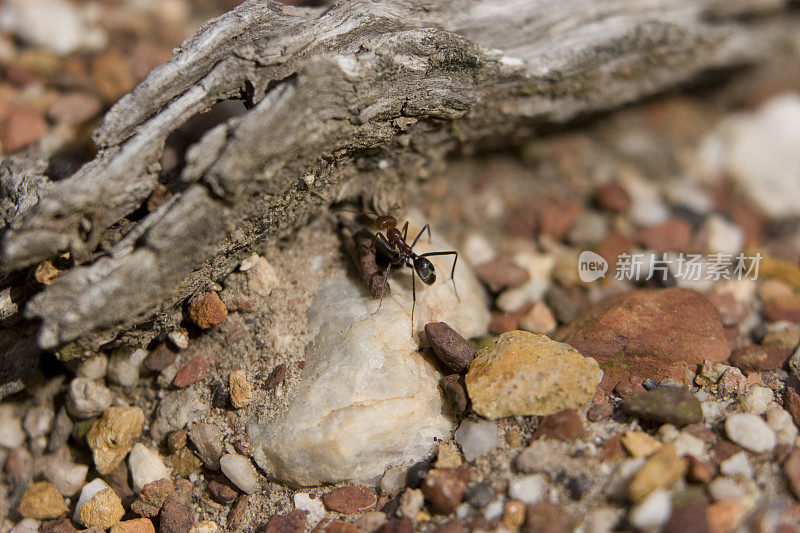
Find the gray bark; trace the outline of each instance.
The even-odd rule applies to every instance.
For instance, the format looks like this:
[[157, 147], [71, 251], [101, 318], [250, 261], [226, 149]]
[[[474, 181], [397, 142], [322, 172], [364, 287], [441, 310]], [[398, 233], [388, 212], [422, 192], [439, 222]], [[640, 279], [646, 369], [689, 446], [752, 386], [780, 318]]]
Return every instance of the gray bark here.
[[[17, 274], [67, 250], [77, 264], [31, 297], [8, 308], [11, 314], [18, 306], [37, 336], [26, 348], [57, 349], [64, 359], [99, 347], [147, 321], [150, 332], [164, 326], [185, 297], [227, 274], [251, 242], [290, 231], [335, 196], [388, 190], [423, 176], [453, 149], [499, 147], [534, 136], [541, 128], [632, 102], [691, 80], [706, 72], [761, 62], [800, 31], [798, 21], [782, 0], [547, 0], [341, 1], [329, 8], [296, 8], [252, 0], [207, 24], [183, 44], [173, 60], [154, 71], [110, 110], [94, 136], [100, 153], [69, 178], [48, 184], [40, 163], [5, 170], [18, 198], [4, 203], [0, 265], [7, 288], [19, 283]], [[185, 154], [186, 162], [169, 202], [134, 223], [128, 217], [144, 203], [158, 183], [161, 157], [167, 137], [188, 119], [229, 98], [245, 98], [247, 111], [206, 132]]]

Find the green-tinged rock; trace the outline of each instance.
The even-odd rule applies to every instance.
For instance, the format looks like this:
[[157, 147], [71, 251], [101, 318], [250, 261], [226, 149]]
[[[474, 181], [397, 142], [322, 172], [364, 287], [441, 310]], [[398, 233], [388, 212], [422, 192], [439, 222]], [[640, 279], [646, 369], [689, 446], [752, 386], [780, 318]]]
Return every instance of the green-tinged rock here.
[[653, 390], [634, 395], [624, 401], [623, 408], [628, 413], [646, 420], [662, 423], [669, 423], [680, 427], [702, 421], [703, 416], [700, 403], [690, 390], [680, 387], [660, 387]]
[[471, 364], [465, 379], [467, 390], [475, 412], [489, 418], [523, 415], [548, 415], [567, 409], [574, 409], [588, 402], [595, 394], [600, 374], [599, 366], [594, 359], [583, 356], [573, 348], [557, 342], [543, 335], [518, 330], [504, 333], [492, 344], [480, 350]]

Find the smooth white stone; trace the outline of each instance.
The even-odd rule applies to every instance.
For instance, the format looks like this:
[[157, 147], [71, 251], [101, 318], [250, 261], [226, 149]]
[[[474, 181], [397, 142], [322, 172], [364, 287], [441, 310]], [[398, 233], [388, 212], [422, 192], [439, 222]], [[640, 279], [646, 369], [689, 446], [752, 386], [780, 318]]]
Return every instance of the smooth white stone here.
[[672, 510], [670, 493], [663, 489], [658, 489], [653, 492], [644, 500], [632, 508], [629, 514], [629, 519], [632, 525], [641, 530], [646, 530], [661, 527], [669, 518]]
[[312, 527], [318, 523], [325, 515], [325, 508], [321, 498], [317, 496], [315, 497], [308, 493], [299, 492], [294, 494], [293, 499], [295, 508], [299, 510], [306, 511], [307, 515], [307, 521]]
[[532, 504], [541, 500], [545, 494], [547, 486], [547, 477], [541, 474], [530, 475], [513, 478], [509, 481], [508, 494], [511, 499], [520, 501], [525, 504]]
[[241, 490], [248, 494], [252, 494], [258, 491], [260, 484], [259, 476], [249, 458], [236, 454], [225, 454], [220, 459], [220, 467], [225, 476]]
[[470, 462], [497, 448], [501, 445], [501, 441], [497, 426], [494, 422], [481, 420], [477, 421], [464, 420], [459, 427], [455, 434], [455, 440], [460, 446], [466, 460]]
[[776, 439], [775, 434], [762, 418], [756, 415], [736, 413], [728, 416], [725, 422], [725, 428], [727, 436], [735, 443], [754, 453], [760, 453], [771, 450], [776, 446]]
[[170, 471], [165, 465], [159, 453], [140, 443], [136, 443], [131, 450], [128, 461], [130, 471], [133, 484], [133, 488], [136, 493], [141, 492], [142, 488], [147, 484], [170, 476]]

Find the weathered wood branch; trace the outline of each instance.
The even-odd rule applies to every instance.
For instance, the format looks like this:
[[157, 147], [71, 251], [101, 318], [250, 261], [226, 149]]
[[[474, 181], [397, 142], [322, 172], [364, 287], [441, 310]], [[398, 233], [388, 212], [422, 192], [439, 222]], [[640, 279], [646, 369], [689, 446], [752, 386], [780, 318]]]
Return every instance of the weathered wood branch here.
[[[70, 178], [48, 184], [37, 166], [7, 170], [9, 183], [26, 184], [19, 200], [5, 205], [0, 265], [10, 286], [14, 274], [68, 250], [77, 264], [21, 305], [26, 320], [35, 321], [39, 348], [96, 347], [150, 318], [174, 309], [186, 296], [230, 271], [242, 251], [257, 239], [290, 230], [344, 188], [354, 192], [381, 190], [377, 183], [410, 180], [455, 147], [500, 146], [532, 136], [542, 127], [631, 102], [691, 80], [707, 71], [751, 64], [766, 58], [800, 27], [783, 0], [521, 0], [479, 0], [338, 2], [330, 8], [292, 8], [261, 0], [251, 0], [209, 23], [184, 43], [173, 60], [159, 68], [110, 110], [94, 137], [101, 151]], [[137, 221], [129, 217], [141, 207], [158, 183], [161, 157], [167, 137], [190, 118], [231, 97], [244, 99], [248, 110], [206, 132], [185, 154], [186, 162], [171, 201]], [[132, 230], [117, 238], [114, 230], [123, 220]]]

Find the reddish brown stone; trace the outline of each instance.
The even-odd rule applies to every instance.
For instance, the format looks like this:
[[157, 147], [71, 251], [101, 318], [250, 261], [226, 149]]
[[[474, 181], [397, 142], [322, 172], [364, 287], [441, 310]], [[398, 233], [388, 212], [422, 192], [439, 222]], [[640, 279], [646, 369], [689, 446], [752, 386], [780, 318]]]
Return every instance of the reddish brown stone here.
[[624, 459], [626, 456], [621, 440], [621, 435], [617, 435], [605, 440], [600, 451], [601, 462], [612, 462]]
[[395, 518], [388, 520], [381, 525], [375, 533], [413, 533], [413, 521], [409, 518]]
[[708, 505], [702, 501], [696, 501], [680, 506], [674, 509], [668, 521], [663, 528], [664, 533], [710, 533], [706, 510]]
[[687, 473], [687, 478], [690, 482], [703, 484], [709, 482], [714, 476], [715, 472], [713, 467], [709, 464], [699, 460], [693, 456], [690, 455], [685, 457], [688, 460], [689, 466]]
[[678, 288], [637, 290], [614, 297], [602, 302], [559, 331], [557, 339], [573, 346], [585, 356], [594, 357], [605, 372], [601, 386], [605, 390], [612, 390], [620, 382], [635, 374], [658, 380], [669, 378], [685, 381], [687, 369], [693, 370], [705, 360], [724, 361], [730, 353], [718, 311], [703, 295], [696, 291]]
[[625, 189], [619, 183], [613, 182], [599, 187], [595, 193], [596, 201], [600, 207], [606, 210], [620, 212], [625, 212], [629, 209], [631, 202], [631, 198]]
[[505, 220], [504, 225], [505, 231], [512, 235], [523, 237], [534, 238], [538, 226], [539, 214], [537, 209], [527, 204], [525, 207], [514, 209], [510, 213]]
[[465, 369], [475, 356], [476, 350], [458, 333], [452, 328], [444, 322], [427, 323], [424, 328], [426, 336], [432, 350], [437, 357], [451, 372], [459, 373]]
[[527, 533], [567, 533], [572, 531], [577, 526], [577, 522], [573, 516], [564, 508], [558, 505], [546, 501], [527, 506], [526, 519], [524, 524], [523, 531]]
[[39, 533], [77, 533], [78, 530], [74, 527], [69, 519], [63, 517], [55, 520], [49, 521], [42, 524], [39, 530]]
[[130, 91], [137, 82], [133, 74], [127, 57], [115, 49], [110, 49], [94, 59], [92, 65], [93, 85], [106, 102], [112, 103]]
[[772, 348], [756, 345], [749, 345], [744, 347], [735, 349], [732, 352], [729, 359], [730, 363], [744, 372], [751, 372], [770, 371], [783, 368], [791, 356], [791, 351], [786, 349], [776, 348]]
[[102, 108], [102, 104], [96, 96], [90, 93], [78, 92], [73, 92], [58, 96], [49, 106], [47, 112], [48, 117], [56, 122], [71, 125], [80, 125], [96, 116]]
[[567, 202], [554, 201], [546, 203], [539, 216], [539, 225], [541, 232], [557, 240], [562, 240], [572, 225], [582, 213], [583, 209], [582, 203], [574, 202]]
[[267, 524], [259, 529], [263, 533], [301, 533], [305, 531], [306, 517], [306, 512], [301, 510], [297, 510], [281, 515], [274, 515], [268, 520]]
[[691, 225], [685, 220], [678, 218], [674, 218], [661, 223], [640, 230], [637, 235], [637, 240], [641, 245], [650, 250], [660, 253], [683, 250], [688, 244], [691, 238], [692, 230]]
[[275, 367], [264, 382], [262, 386], [263, 390], [270, 390], [275, 387], [279, 384], [284, 381], [287, 375], [287, 365], [282, 363]]
[[613, 278], [616, 274], [617, 258], [624, 253], [629, 253], [633, 245], [633, 241], [617, 231], [612, 229], [601, 243], [597, 247], [595, 251], [607, 261], [609, 265], [609, 270], [605, 276], [609, 279]]
[[47, 125], [42, 116], [36, 109], [29, 107], [19, 107], [21, 108], [12, 109], [4, 119], [0, 122], [0, 143], [4, 152], [8, 153], [16, 151], [40, 139], [47, 133], [48, 129]]
[[491, 292], [499, 292], [506, 288], [516, 286], [526, 282], [529, 278], [528, 272], [514, 263], [512, 259], [503, 256], [483, 264], [475, 268], [475, 273], [480, 280], [484, 283]]
[[459, 415], [467, 409], [468, 399], [463, 375], [459, 374], [451, 374], [440, 379], [439, 386], [446, 403], [452, 410], [454, 414]]
[[467, 529], [461, 520], [457, 519], [452, 519], [440, 525], [433, 530], [433, 533], [467, 533]]
[[174, 362], [177, 357], [177, 352], [171, 348], [165, 343], [162, 343], [153, 348], [144, 360], [143, 365], [146, 369], [159, 372], [165, 369]]
[[164, 504], [160, 513], [160, 520], [159, 533], [188, 533], [194, 525], [194, 514], [189, 506], [174, 499], [168, 499]]
[[371, 488], [361, 485], [350, 485], [335, 489], [323, 495], [322, 500], [325, 506], [329, 511], [333, 511], [348, 515], [366, 511], [374, 506], [377, 501], [377, 496]]
[[360, 529], [352, 523], [342, 520], [336, 519], [332, 519], [322, 523], [313, 531], [319, 531], [327, 533], [360, 533]]
[[783, 466], [783, 469], [788, 481], [789, 487], [796, 499], [800, 500], [800, 449], [795, 449], [786, 460]]
[[533, 439], [542, 438], [555, 438], [567, 442], [582, 438], [585, 434], [585, 430], [579, 414], [573, 409], [567, 409], [554, 414], [545, 416], [541, 419], [538, 427], [533, 434]]
[[159, 480], [148, 483], [144, 486], [137, 500], [132, 503], [131, 510], [143, 517], [154, 517], [160, 512], [167, 498], [174, 490], [174, 482], [169, 478], [164, 478]]
[[617, 382], [613, 389], [614, 394], [620, 398], [625, 399], [644, 392], [647, 390], [642, 386], [643, 380], [640, 376], [636, 375], [630, 376], [622, 376], [619, 382]]
[[214, 500], [223, 504], [229, 504], [237, 498], [239, 492], [230, 482], [223, 478], [213, 479], [208, 480], [207, 487]]
[[603, 403], [596, 404], [589, 408], [587, 415], [587, 420], [594, 422], [600, 421], [610, 417], [613, 413], [613, 407], [609, 403], [605, 402]]
[[454, 512], [462, 500], [471, 476], [468, 470], [463, 468], [437, 468], [430, 470], [427, 474], [420, 487], [428, 503], [434, 511], [445, 515]]
[[686, 432], [691, 435], [709, 444], [713, 444], [717, 442], [718, 438], [715, 432], [700, 423], [696, 423], [685, 426], [682, 431]]
[[764, 304], [762, 314], [765, 320], [770, 321], [781, 321], [783, 320], [791, 322], [800, 323], [800, 294], [792, 294], [780, 296], [767, 300]]
[[188, 430], [184, 429], [171, 432], [167, 437], [167, 444], [169, 452], [172, 453], [184, 448], [187, 442]]
[[178, 371], [173, 380], [173, 385], [179, 388], [183, 388], [195, 383], [201, 381], [207, 377], [210, 371], [210, 366], [207, 360], [204, 356], [198, 355], [193, 358], [188, 362]]
[[732, 442], [725, 440], [721, 440], [712, 446], [710, 452], [711, 450], [712, 463], [715, 468], [718, 468], [721, 463], [741, 451], [743, 449]]
[[154, 211], [164, 204], [172, 197], [172, 193], [166, 185], [158, 183], [146, 201], [146, 207], [149, 212]]
[[791, 415], [795, 424], [796, 425], [800, 426], [800, 394], [798, 391], [798, 383], [794, 380], [790, 379], [787, 383], [787, 385], [783, 395], [783, 403], [785, 408]]
[[227, 517], [227, 522], [228, 530], [234, 530], [240, 527], [248, 506], [249, 498], [247, 494], [243, 494], [238, 496], [233, 505], [232, 505]]
[[490, 312], [490, 322], [488, 328], [490, 333], [498, 335], [502, 333], [519, 329], [519, 324], [522, 317], [534, 304], [527, 304], [521, 309], [511, 313], [507, 313], [495, 310]]
[[188, 304], [188, 312], [189, 320], [202, 329], [209, 329], [217, 326], [223, 322], [227, 316], [227, 309], [217, 293], [212, 291], [210, 292], [200, 293], [190, 298]]

